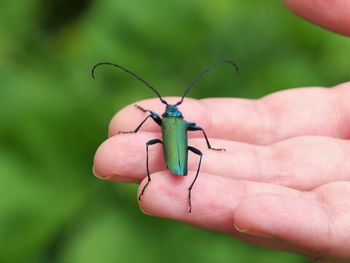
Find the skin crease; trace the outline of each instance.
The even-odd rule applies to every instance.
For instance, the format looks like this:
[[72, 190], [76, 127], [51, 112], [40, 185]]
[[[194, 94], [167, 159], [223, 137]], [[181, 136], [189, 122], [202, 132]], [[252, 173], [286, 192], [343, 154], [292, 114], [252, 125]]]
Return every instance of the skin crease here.
[[[152, 181], [140, 203], [141, 210], [150, 215], [174, 219], [207, 229], [223, 232], [251, 243], [266, 247], [291, 251], [305, 255], [312, 259], [327, 262], [350, 262], [350, 140], [350, 81], [328, 89], [318, 87], [293, 89], [275, 93], [257, 100], [233, 99], [213, 99], [195, 100], [186, 98], [180, 109], [187, 120], [196, 122], [205, 129], [213, 147], [226, 148], [226, 153], [208, 150], [201, 132], [189, 132], [189, 144], [200, 149], [204, 153], [201, 175], [196, 183], [192, 197], [192, 214], [187, 213], [187, 188], [193, 180], [199, 157], [189, 152], [189, 176], [183, 177], [173, 175], [166, 169], [161, 144], [150, 148], [150, 169]], [[118, 131], [132, 130], [145, 118], [145, 114], [130, 104], [114, 116], [109, 127], [109, 137], [97, 150], [94, 161], [94, 172], [100, 179], [124, 182], [141, 182], [139, 191], [145, 183], [145, 142], [150, 139], [161, 138], [160, 129], [154, 122], [148, 120], [137, 134], [117, 134]], [[311, 0], [307, 1], [285, 0], [285, 4], [298, 15], [316, 24], [342, 34], [350, 34], [350, 1]], [[136, 103], [161, 114], [165, 108], [157, 98]], [[180, 98], [165, 98], [169, 103], [176, 102]], [[219, 130], [213, 128], [218, 126], [225, 127]], [[250, 122], [244, 121], [249, 116]]]

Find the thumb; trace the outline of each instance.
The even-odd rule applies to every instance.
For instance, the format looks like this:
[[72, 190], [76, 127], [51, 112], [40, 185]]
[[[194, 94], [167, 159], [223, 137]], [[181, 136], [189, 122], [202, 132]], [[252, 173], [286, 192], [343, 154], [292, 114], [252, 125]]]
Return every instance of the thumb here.
[[[309, 196], [291, 197], [293, 196], [283, 196], [272, 194], [257, 194], [244, 199], [235, 210], [233, 218], [236, 229], [240, 232], [248, 235], [262, 237], [268, 237], [279, 242], [291, 251], [306, 255], [314, 259], [318, 259], [332, 257], [338, 257], [343, 253], [348, 253], [345, 244], [340, 240], [336, 240], [337, 236], [335, 230], [337, 226], [335, 222], [331, 222], [330, 210], [324, 205], [318, 202], [317, 199]], [[343, 256], [349, 258], [349, 254]]]
[[301, 0], [284, 0], [284, 3], [294, 12], [298, 15], [310, 21], [323, 27], [338, 33], [346, 35], [350, 35], [350, 1], [346, 0], [328, 1], [330, 0], [307, 0], [309, 1]]

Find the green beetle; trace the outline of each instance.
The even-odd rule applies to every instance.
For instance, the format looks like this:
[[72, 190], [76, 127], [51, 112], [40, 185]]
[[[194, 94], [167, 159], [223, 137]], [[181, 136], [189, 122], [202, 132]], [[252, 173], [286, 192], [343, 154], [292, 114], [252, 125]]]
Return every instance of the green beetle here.
[[158, 144], [159, 143], [163, 145], [164, 156], [167, 167], [173, 174], [185, 176], [188, 174], [188, 150], [199, 156], [199, 161], [197, 171], [194, 179], [188, 189], [188, 196], [189, 214], [192, 210], [191, 195], [192, 188], [198, 177], [200, 169], [203, 153], [198, 149], [188, 145], [187, 131], [202, 131], [209, 149], [219, 151], [225, 150], [211, 147], [207, 136], [204, 130], [193, 122], [187, 122], [177, 107], [178, 105], [182, 104], [185, 97], [197, 82], [215, 66], [226, 63], [232, 65], [238, 73], [239, 71], [237, 65], [230, 60], [222, 60], [210, 65], [190, 83], [180, 100], [175, 104], [169, 104], [162, 98], [157, 90], [144, 79], [128, 69], [120, 65], [109, 62], [101, 62], [96, 64], [92, 69], [92, 77], [95, 77], [94, 73], [96, 68], [101, 65], [110, 65], [121, 69], [135, 77], [149, 87], [159, 98], [162, 103], [166, 105], [165, 111], [162, 115], [162, 118], [156, 113], [150, 110], [144, 109], [138, 105], [134, 105], [140, 110], [150, 114], [132, 131], [123, 131], [118, 133], [136, 133], [146, 121], [148, 118], [152, 118], [161, 128], [162, 136], [162, 140], [158, 139], [151, 139], [146, 144], [146, 165], [148, 182], [144, 186], [138, 198], [140, 200], [151, 180], [148, 158], [148, 150], [150, 145]]

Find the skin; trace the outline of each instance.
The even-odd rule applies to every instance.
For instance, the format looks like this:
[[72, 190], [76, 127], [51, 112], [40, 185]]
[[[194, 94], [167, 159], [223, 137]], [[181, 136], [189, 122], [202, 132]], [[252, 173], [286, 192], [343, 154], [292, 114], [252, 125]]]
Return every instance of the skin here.
[[[192, 213], [188, 214], [187, 199], [187, 190], [194, 177], [199, 157], [189, 153], [189, 177], [174, 176], [166, 169], [161, 144], [150, 148], [150, 169], [152, 181], [139, 204], [142, 211], [147, 214], [176, 220], [207, 229], [224, 232], [248, 242], [266, 247], [296, 252], [324, 262], [349, 262], [350, 254], [350, 81], [331, 88], [313, 87], [292, 89], [271, 94], [258, 100], [237, 99], [233, 98], [195, 100], [186, 98], [185, 103], [179, 107], [186, 119], [197, 123], [205, 129], [213, 146], [226, 148], [226, 152], [209, 151], [200, 132], [189, 132], [189, 144], [200, 149], [204, 154], [200, 176], [193, 190], [192, 200], [193, 208]], [[114, 116], [109, 127], [109, 137], [97, 150], [94, 162], [94, 174], [104, 180], [140, 183], [139, 192], [145, 183], [145, 142], [152, 138], [161, 138], [160, 129], [153, 121], [147, 122], [137, 134], [116, 134], [120, 131], [133, 130], [146, 116], [130, 104]], [[350, 35], [350, 2], [345, 0], [325, 0], [295, 1], [289, 0], [284, 3], [298, 15], [333, 31]], [[162, 114], [164, 107], [157, 99], [136, 102], [143, 107]], [[171, 104], [180, 98], [165, 98]]]

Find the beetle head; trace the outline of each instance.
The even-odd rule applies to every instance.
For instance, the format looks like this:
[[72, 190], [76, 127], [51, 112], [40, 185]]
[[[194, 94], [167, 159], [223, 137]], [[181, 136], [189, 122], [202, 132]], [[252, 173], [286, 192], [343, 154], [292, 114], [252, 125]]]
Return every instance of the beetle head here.
[[162, 117], [170, 117], [179, 118], [183, 118], [183, 115], [182, 114], [178, 109], [176, 105], [167, 104], [165, 112], [162, 115]]

